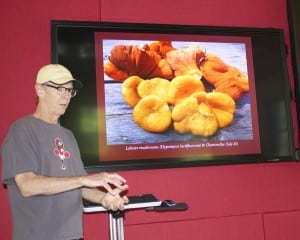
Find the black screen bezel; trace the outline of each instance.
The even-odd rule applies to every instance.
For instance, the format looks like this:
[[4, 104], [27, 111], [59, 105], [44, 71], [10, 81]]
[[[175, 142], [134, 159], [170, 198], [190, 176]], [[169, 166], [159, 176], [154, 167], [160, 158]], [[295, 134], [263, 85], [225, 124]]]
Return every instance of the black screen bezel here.
[[109, 32], [148, 33], [158, 34], [160, 33], [192, 35], [231, 36], [245, 36], [250, 37], [252, 42], [257, 102], [261, 150], [261, 154], [218, 156], [212, 159], [202, 160], [195, 158], [188, 160], [179, 158], [155, 160], [151, 159], [140, 160], [101, 162], [94, 156], [81, 155], [87, 171], [105, 171], [128, 170], [198, 166], [226, 164], [251, 163], [277, 161], [294, 161], [296, 157], [293, 134], [292, 120], [290, 107], [291, 95], [287, 70], [284, 38], [282, 29], [266, 28], [249, 28], [183, 25], [161, 24], [126, 23], [100, 22], [90, 22], [54, 20], [51, 23], [51, 62], [66, 65], [78, 79], [90, 79], [89, 84], [84, 86], [80, 95], [75, 98], [70, 105], [68, 111], [61, 119], [62, 124], [73, 131], [79, 143], [79, 148], [91, 147], [98, 148], [98, 134], [91, 134], [84, 143], [79, 141], [82, 137], [80, 131], [75, 127], [78, 119], [78, 106], [85, 105], [91, 107], [91, 116], [97, 116], [96, 95], [95, 59], [94, 52], [94, 32], [99, 31]]

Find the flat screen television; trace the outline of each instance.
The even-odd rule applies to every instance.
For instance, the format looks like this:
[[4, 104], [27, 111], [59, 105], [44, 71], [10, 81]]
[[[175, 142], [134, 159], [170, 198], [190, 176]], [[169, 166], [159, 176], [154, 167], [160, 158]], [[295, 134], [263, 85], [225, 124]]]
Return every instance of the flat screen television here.
[[62, 125], [72, 130], [77, 138], [85, 167], [89, 171], [112, 171], [180, 167], [277, 161], [294, 161], [296, 157], [290, 108], [291, 95], [287, 71], [285, 46], [282, 29], [264, 28], [249, 28], [183, 25], [71, 21], [53, 20], [51, 24], [51, 46], [52, 62], [64, 65], [73, 73], [74, 77], [82, 81], [84, 86], [72, 101], [66, 113], [60, 120]]

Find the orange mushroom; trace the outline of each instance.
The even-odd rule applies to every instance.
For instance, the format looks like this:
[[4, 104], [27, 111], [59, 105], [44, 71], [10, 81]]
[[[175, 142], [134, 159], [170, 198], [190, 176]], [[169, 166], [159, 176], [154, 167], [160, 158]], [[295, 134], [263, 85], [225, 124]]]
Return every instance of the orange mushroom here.
[[196, 93], [192, 95], [192, 96], [196, 98], [198, 102], [198, 104], [204, 103], [211, 107], [216, 116], [218, 123], [219, 128], [223, 128], [229, 126], [233, 121], [236, 104], [232, 97], [231, 97], [227, 94], [220, 92], [212, 92], [208, 93], [204, 92], [196, 92]]
[[149, 46], [150, 50], [157, 52], [162, 58], [166, 58], [166, 54], [170, 51], [172, 50], [176, 50], [176, 48], [172, 46], [172, 45], [171, 41], [153, 41]]
[[169, 127], [171, 123], [171, 112], [168, 105], [166, 101], [163, 100], [159, 97], [154, 95], [150, 95], [141, 99], [133, 109], [133, 118], [136, 124], [145, 130], [151, 132], [157, 133], [166, 131]]
[[176, 76], [174, 76], [174, 71], [172, 69], [170, 65], [166, 60], [167, 59], [161, 59], [158, 64], [154, 71], [149, 75], [149, 78], [158, 77], [159, 77], [171, 80], [172, 79]]
[[204, 57], [205, 53], [199, 46], [190, 46], [188, 47], [183, 49], [175, 50], [168, 52], [166, 55], [167, 62], [171, 65], [171, 67], [175, 72], [175, 76], [188, 75], [190, 75], [200, 79], [202, 78], [202, 74], [200, 70], [199, 71], [199, 66], [200, 60]]
[[153, 78], [151, 79], [142, 81], [138, 86], [137, 89], [138, 93], [141, 98], [145, 97], [149, 95], [155, 95], [167, 102], [168, 97], [168, 93], [170, 85], [171, 84], [169, 80], [161, 78]]
[[249, 91], [249, 86], [248, 77], [244, 74], [237, 68], [226, 64], [217, 56], [213, 54], [206, 54], [206, 55], [200, 66], [200, 69], [206, 81], [213, 85], [215, 87], [214, 91], [226, 93], [231, 96], [234, 100], [238, 100], [245, 93]]
[[123, 81], [127, 78], [129, 77], [127, 72], [124, 71], [120, 69], [114, 64], [112, 62], [108, 61], [109, 62], [105, 62], [104, 67], [104, 71], [106, 75], [115, 80], [119, 81]]
[[191, 95], [196, 92], [205, 90], [205, 88], [202, 82], [202, 81], [195, 77], [190, 75], [181, 75], [183, 76], [178, 76], [174, 78], [171, 82], [168, 94], [168, 102], [174, 105], [178, 103], [187, 97]]
[[172, 112], [173, 125], [176, 132], [181, 134], [186, 133], [193, 133], [191, 134], [207, 137], [214, 135], [218, 129], [218, 124], [217, 119], [211, 107], [204, 103], [198, 104], [196, 97], [188, 97], [181, 102], [175, 106]]
[[[159, 54], [153, 51], [148, 51], [148, 45], [143, 46], [127, 45], [116, 45], [111, 49], [109, 58], [110, 62], [114, 64], [116, 68], [124, 72], [129, 76], [137, 75], [143, 78], [148, 78], [149, 75], [156, 69], [161, 58]], [[109, 65], [105, 71], [105, 73], [112, 77], [114, 76], [109, 74], [115, 70], [109, 69]]]
[[138, 86], [144, 79], [143, 79], [138, 76], [132, 76], [128, 78], [122, 83], [122, 91], [123, 97], [126, 102], [130, 107], [134, 107], [140, 100], [141, 98], [139, 95], [137, 90]]

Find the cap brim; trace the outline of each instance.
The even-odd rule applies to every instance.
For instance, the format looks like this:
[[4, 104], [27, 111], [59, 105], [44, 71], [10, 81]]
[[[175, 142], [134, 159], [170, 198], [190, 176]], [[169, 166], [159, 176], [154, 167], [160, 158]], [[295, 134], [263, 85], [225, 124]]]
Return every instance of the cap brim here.
[[82, 88], [83, 86], [82, 82], [76, 79], [72, 79], [74, 80], [65, 81], [67, 82], [61, 83], [59, 84], [53, 81], [49, 81], [57, 85], [62, 85], [72, 82], [73, 84], [73, 88], [78, 89]]

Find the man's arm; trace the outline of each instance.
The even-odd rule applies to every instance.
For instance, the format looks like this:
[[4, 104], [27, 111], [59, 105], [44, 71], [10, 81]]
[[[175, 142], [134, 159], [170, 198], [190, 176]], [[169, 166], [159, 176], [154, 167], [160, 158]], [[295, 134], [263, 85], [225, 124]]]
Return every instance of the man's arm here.
[[117, 174], [100, 173], [91, 175], [80, 176], [72, 177], [55, 177], [41, 176], [36, 174], [32, 172], [24, 172], [26, 173], [17, 174], [15, 177], [15, 181], [23, 197], [28, 197], [38, 195], [50, 195], [59, 193], [75, 189], [82, 187], [94, 188], [95, 187], [104, 187], [109, 193], [113, 195], [118, 194], [115, 189], [112, 189], [111, 184], [121, 191], [125, 191], [128, 187], [124, 178]]

